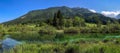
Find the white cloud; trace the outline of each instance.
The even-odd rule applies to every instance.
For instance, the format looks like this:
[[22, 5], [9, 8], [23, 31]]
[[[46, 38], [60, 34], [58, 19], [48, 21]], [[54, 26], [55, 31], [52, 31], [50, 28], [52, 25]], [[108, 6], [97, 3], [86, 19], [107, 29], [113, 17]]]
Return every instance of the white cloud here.
[[116, 16], [120, 14], [120, 11], [102, 11], [101, 14], [103, 14], [105, 16], [109, 17], [116, 18]]
[[90, 9], [89, 9], [91, 12], [96, 13], [96, 10]]

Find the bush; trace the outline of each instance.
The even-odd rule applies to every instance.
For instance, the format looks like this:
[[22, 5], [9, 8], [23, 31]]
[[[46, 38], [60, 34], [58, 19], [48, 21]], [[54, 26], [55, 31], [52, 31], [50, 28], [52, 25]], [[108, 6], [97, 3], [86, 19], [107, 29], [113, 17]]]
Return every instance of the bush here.
[[64, 38], [64, 34], [60, 33], [57, 33], [55, 37], [57, 39], [59, 39]]
[[88, 28], [80, 28], [80, 33], [90, 33], [91, 30]]
[[51, 35], [56, 33], [56, 29], [54, 27], [48, 26], [44, 26], [46, 27], [42, 27], [39, 31], [39, 34], [50, 34]]
[[66, 29], [65, 28], [64, 33], [70, 33], [75, 34], [80, 32], [79, 28], [71, 27]]

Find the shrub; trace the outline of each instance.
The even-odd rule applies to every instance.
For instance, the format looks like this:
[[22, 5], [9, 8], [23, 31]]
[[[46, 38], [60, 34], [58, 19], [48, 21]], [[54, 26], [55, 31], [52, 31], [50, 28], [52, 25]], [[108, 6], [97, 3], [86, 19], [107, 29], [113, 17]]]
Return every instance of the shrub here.
[[79, 28], [71, 27], [66, 29], [65, 28], [64, 33], [70, 33], [75, 34], [80, 32]]
[[64, 34], [60, 33], [57, 33], [55, 37], [56, 39], [60, 39], [64, 37]]
[[90, 33], [91, 30], [88, 28], [80, 28], [80, 33]]
[[42, 27], [39, 31], [39, 34], [55, 34], [56, 33], [56, 29], [54, 27], [48, 26], [44, 26], [46, 27]]

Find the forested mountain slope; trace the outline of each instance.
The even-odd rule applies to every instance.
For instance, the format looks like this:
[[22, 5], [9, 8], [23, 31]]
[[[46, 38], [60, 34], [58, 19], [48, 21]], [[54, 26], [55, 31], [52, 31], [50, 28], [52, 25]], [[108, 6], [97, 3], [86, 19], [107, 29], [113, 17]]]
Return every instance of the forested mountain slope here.
[[3, 23], [6, 24], [23, 24], [34, 23], [32, 24], [37, 23], [47, 20], [45, 19], [53, 18], [55, 13], [59, 10], [60, 10], [64, 18], [73, 18], [77, 16], [80, 17], [84, 18], [86, 22], [91, 23], [95, 23], [96, 20], [98, 20], [105, 24], [107, 21], [111, 21], [112, 22], [116, 21], [116, 20], [112, 18], [106, 17], [103, 15], [98, 13], [94, 13], [89, 10], [85, 8], [78, 8], [80, 7], [72, 8], [64, 6], [60, 7], [51, 7], [46, 9], [34, 10], [33, 10], [22, 16], [16, 19], [6, 22]]

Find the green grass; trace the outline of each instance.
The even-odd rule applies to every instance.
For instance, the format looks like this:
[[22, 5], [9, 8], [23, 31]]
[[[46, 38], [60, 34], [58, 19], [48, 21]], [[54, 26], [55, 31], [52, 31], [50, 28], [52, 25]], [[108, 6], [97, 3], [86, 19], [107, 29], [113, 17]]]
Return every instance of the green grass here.
[[[35, 43], [37, 44], [33, 43], [29, 43], [21, 45], [16, 46], [13, 50], [12, 48], [9, 53], [71, 53], [69, 52], [74, 53], [120, 53], [120, 49], [118, 48], [120, 48], [120, 44], [116, 44], [113, 42], [104, 43], [100, 41], [101, 42], [95, 43], [80, 43], [82, 42], [76, 43], [66, 43], [68, 44], [64, 43], [59, 44], [61, 43], [57, 44], [59, 43]], [[15, 49], [17, 50], [14, 50]]]

